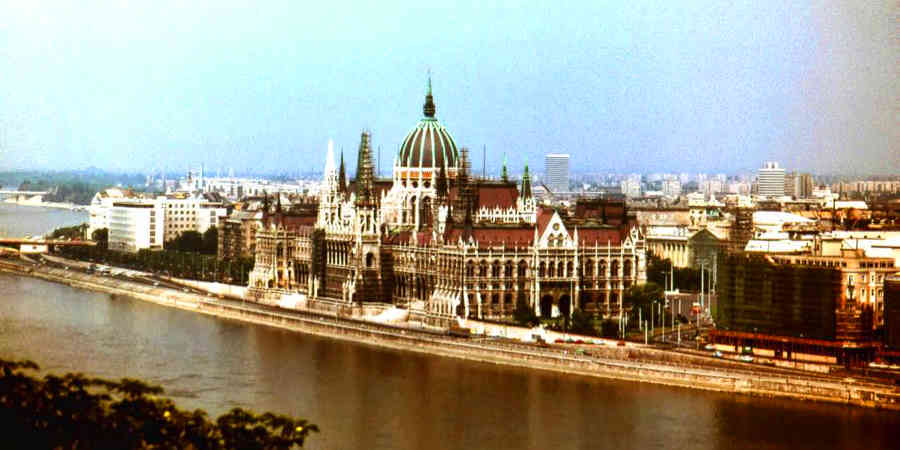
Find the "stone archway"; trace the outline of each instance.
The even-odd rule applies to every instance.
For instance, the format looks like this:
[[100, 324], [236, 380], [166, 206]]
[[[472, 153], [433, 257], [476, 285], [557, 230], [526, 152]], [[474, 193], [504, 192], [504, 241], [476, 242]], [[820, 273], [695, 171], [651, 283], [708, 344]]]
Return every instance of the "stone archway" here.
[[540, 304], [540, 314], [541, 318], [548, 319], [552, 317], [553, 305], [553, 297], [548, 294], [541, 297]]
[[571, 297], [567, 294], [563, 294], [559, 299], [558, 303], [558, 307], [560, 314], [566, 317], [569, 317], [571, 312]]

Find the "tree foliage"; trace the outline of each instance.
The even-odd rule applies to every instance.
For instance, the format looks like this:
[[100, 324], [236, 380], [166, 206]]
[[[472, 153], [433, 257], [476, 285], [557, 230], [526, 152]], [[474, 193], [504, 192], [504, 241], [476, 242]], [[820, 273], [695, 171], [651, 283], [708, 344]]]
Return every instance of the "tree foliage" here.
[[0, 429], [6, 441], [25, 448], [98, 449], [174, 448], [197, 449], [287, 449], [303, 445], [307, 437], [319, 429], [306, 421], [272, 413], [257, 414], [237, 408], [211, 422], [203, 410], [187, 411], [178, 409], [170, 399], [158, 396], [164, 392], [160, 387], [148, 385], [139, 380], [125, 378], [115, 381], [87, 377], [81, 374], [47, 375], [41, 379], [26, 373], [39, 369], [35, 363], [28, 361], [17, 362], [0, 360]]
[[672, 262], [668, 259], [661, 259], [654, 255], [650, 254], [648, 259], [647, 272], [647, 280], [655, 283], [666, 288], [666, 280], [671, 272], [674, 276], [674, 287], [682, 291], [699, 291], [700, 279], [700, 270], [692, 268], [671, 268]]
[[202, 252], [204, 242], [202, 234], [194, 230], [188, 230], [183, 232], [175, 238], [165, 243], [165, 248], [168, 249], [184, 252]]
[[623, 299], [625, 303], [630, 305], [634, 308], [645, 308], [654, 301], [658, 301], [664, 298], [663, 288], [659, 285], [651, 282], [639, 285], [633, 285], [626, 290]]
[[80, 240], [84, 239], [86, 224], [67, 227], [61, 227], [56, 229], [51, 233], [50, 237], [53, 239], [61, 239]]
[[589, 335], [596, 335], [597, 331], [594, 323], [594, 319], [592, 315], [580, 309], [575, 309], [572, 314], [571, 325], [571, 332], [578, 334]]
[[517, 323], [524, 326], [534, 326], [540, 323], [539, 317], [537, 316], [524, 298], [520, 297], [517, 302], [514, 312], [514, 318]]
[[108, 248], [108, 238], [109, 232], [108, 228], [103, 228], [92, 231], [91, 239], [97, 243], [97, 247], [105, 252]]

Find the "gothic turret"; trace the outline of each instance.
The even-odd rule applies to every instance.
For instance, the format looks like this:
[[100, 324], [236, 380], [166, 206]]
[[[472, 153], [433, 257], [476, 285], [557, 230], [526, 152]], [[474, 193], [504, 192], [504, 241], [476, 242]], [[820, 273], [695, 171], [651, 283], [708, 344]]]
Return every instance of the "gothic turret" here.
[[376, 200], [374, 184], [374, 169], [372, 161], [371, 142], [371, 135], [368, 131], [364, 131], [361, 135], [361, 139], [358, 156], [358, 164], [356, 176], [356, 205], [373, 206]]
[[341, 150], [340, 163], [338, 175], [338, 191], [343, 194], [347, 194], [347, 186], [343, 150]]
[[532, 198], [532, 193], [531, 184], [528, 165], [526, 163], [524, 172], [522, 180], [522, 192], [521, 196], [524, 198]]

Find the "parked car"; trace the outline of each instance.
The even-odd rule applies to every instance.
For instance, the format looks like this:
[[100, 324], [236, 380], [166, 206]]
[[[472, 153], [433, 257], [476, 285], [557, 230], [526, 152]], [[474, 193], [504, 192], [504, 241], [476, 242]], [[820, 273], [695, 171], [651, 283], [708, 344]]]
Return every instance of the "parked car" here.
[[716, 350], [713, 354], [714, 357], [718, 358], [722, 358], [723, 356], [721, 352], [721, 351]]
[[747, 362], [753, 362], [754, 360], [755, 359], [751, 356], [749, 355], [744, 354], [746, 355], [741, 355], [739, 358], [740, 361]]
[[708, 344], [704, 347], [706, 351], [711, 351], [715, 350], [715, 348], [714, 344]]

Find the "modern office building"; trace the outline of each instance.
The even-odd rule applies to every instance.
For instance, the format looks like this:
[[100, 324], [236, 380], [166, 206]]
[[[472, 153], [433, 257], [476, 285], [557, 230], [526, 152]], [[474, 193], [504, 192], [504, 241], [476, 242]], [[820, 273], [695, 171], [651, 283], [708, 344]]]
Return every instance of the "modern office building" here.
[[770, 161], [765, 163], [764, 167], [758, 170], [758, 195], [768, 197], [780, 197], [785, 195], [785, 172], [784, 168], [780, 167], [777, 162]]
[[545, 156], [545, 168], [546, 172], [544, 184], [554, 193], [569, 192], [569, 164], [570, 154], [560, 154], [552, 153]]
[[109, 227], [108, 243], [109, 249], [126, 252], [136, 252], [142, 249], [163, 249], [164, 217], [163, 201], [161, 197], [156, 199], [142, 199], [124, 200], [113, 203], [109, 211], [108, 229]]

